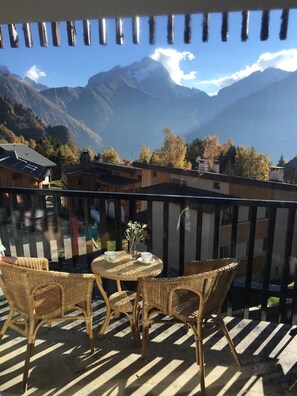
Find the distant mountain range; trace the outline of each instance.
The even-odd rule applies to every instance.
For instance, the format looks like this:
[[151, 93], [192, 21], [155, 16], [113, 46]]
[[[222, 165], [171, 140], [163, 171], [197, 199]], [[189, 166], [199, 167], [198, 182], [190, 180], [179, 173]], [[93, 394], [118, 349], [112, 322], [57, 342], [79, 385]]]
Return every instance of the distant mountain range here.
[[236, 145], [254, 146], [258, 152], [269, 153], [272, 160], [277, 161], [282, 153], [286, 159], [292, 158], [297, 152], [297, 146], [295, 137], [297, 121], [297, 72], [287, 72], [277, 69], [267, 69], [262, 72], [256, 72], [219, 92], [217, 96], [211, 97], [199, 90], [179, 86], [172, 81], [167, 70], [159, 63], [147, 57], [126, 67], [118, 66], [106, 72], [99, 73], [91, 77], [85, 87], [44, 88], [36, 85], [30, 79], [25, 81], [18, 76], [12, 75], [5, 66], [0, 67], [0, 94], [29, 108], [47, 124], [55, 125], [60, 124], [68, 127], [79, 147], [90, 146], [96, 153], [106, 147], [113, 146], [122, 158], [136, 159], [143, 143], [153, 150], [163, 142], [163, 128], [168, 125], [173, 132], [185, 137], [188, 143], [198, 137], [202, 139], [206, 135], [218, 135], [221, 143], [230, 137]]

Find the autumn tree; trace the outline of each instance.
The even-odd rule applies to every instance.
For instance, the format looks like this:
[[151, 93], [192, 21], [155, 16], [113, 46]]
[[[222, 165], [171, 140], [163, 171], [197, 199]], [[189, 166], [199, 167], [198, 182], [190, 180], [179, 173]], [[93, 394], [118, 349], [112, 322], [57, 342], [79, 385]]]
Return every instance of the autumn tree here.
[[152, 155], [151, 151], [148, 146], [142, 145], [142, 147], [139, 154], [139, 162], [145, 163], [149, 163], [151, 159]]
[[234, 167], [236, 155], [237, 149], [236, 151], [236, 146], [234, 145], [232, 140], [228, 139], [222, 146], [222, 148], [220, 154], [218, 158], [220, 163], [220, 173], [223, 173], [229, 175], [234, 175]]
[[211, 169], [213, 168], [214, 160], [218, 159], [219, 156], [222, 149], [222, 147], [220, 143], [219, 142], [218, 136], [211, 136], [209, 135], [204, 138], [204, 145], [203, 158], [209, 160], [209, 165]]
[[282, 167], [284, 167], [286, 163], [285, 159], [284, 158], [282, 153], [281, 156], [277, 164], [277, 166]]
[[120, 164], [121, 162], [120, 156], [119, 155], [112, 146], [111, 148], [107, 148], [102, 152], [101, 157], [103, 161], [104, 162], [116, 164]]
[[185, 139], [180, 136], [172, 133], [170, 127], [163, 128], [164, 136], [163, 146], [157, 148], [153, 153], [151, 159], [151, 163], [167, 166], [175, 167], [180, 168], [189, 168], [190, 164], [186, 161], [185, 157], [187, 149]]
[[234, 167], [234, 172], [236, 176], [251, 178], [261, 180], [269, 180], [269, 174], [270, 170], [269, 165], [270, 162], [268, 154], [260, 154], [255, 151], [254, 147], [250, 147], [246, 148], [241, 146], [237, 149]]
[[192, 167], [192, 169], [195, 169], [197, 166], [197, 157], [203, 158], [204, 147], [204, 143], [202, 139], [196, 138], [196, 139], [191, 142], [192, 143], [187, 144], [187, 149], [185, 157], [186, 160], [191, 163]]

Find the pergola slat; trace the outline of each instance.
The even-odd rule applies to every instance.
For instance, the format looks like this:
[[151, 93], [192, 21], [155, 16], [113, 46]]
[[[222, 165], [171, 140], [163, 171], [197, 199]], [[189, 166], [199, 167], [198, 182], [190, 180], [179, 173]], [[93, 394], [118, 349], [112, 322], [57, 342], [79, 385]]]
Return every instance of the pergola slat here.
[[132, 18], [132, 40], [133, 44], [139, 44], [140, 40], [140, 22], [139, 17], [136, 16]]
[[9, 24], [8, 27], [10, 42], [11, 47], [14, 48], [18, 48], [19, 46], [19, 40], [17, 31], [16, 26], [15, 24]]
[[0, 24], [0, 49], [3, 49], [5, 47], [3, 34], [2, 30], [2, 26]]
[[53, 46], [59, 47], [61, 43], [60, 36], [60, 29], [59, 22], [51, 22], [52, 38], [53, 42]]
[[281, 25], [280, 32], [279, 36], [280, 40], [285, 40], [287, 37], [288, 24], [289, 18], [289, 10], [284, 10], [282, 11], [281, 20]]
[[32, 32], [30, 23], [24, 23], [23, 26], [23, 30], [24, 34], [25, 42], [26, 47], [30, 48], [34, 47], [33, 46]]
[[192, 21], [191, 16], [190, 14], [186, 14], [185, 16], [185, 20], [184, 37], [184, 41], [186, 44], [190, 44], [191, 42], [192, 26], [191, 28]]
[[242, 19], [241, 36], [241, 40], [243, 41], [247, 41], [248, 37], [249, 19], [249, 13], [248, 11], [244, 11], [243, 13], [242, 11]]
[[209, 33], [209, 15], [208, 13], [204, 13], [203, 15], [202, 30], [202, 40], [203, 42], [207, 42], [208, 41]]
[[268, 10], [264, 10], [262, 13], [261, 27], [261, 31], [260, 36], [261, 41], [265, 41], [268, 39], [269, 35], [269, 23], [270, 13]]
[[154, 45], [156, 41], [156, 18], [154, 16], [150, 16], [149, 19], [149, 44]]
[[99, 19], [99, 41], [100, 45], [106, 45], [107, 43], [106, 26], [106, 20], [104, 19]]
[[170, 15], [168, 16], [167, 31], [167, 41], [170, 45], [174, 43], [174, 15]]
[[228, 28], [229, 30], [228, 23], [228, 14], [229, 13], [225, 12], [223, 13], [222, 14], [222, 23], [221, 34], [221, 38], [222, 42], [226, 42], [228, 38]]
[[116, 44], [121, 45], [124, 43], [123, 25], [123, 23], [122, 18], [116, 18]]
[[75, 22], [73, 21], [67, 21], [67, 28], [68, 42], [69, 46], [76, 46], [76, 33]]
[[91, 28], [90, 21], [89, 19], [87, 20], [83, 20], [83, 28], [84, 44], [90, 46], [91, 44]]
[[39, 36], [40, 44], [41, 47], [48, 47], [48, 42], [46, 26], [45, 22], [39, 22], [38, 25]]

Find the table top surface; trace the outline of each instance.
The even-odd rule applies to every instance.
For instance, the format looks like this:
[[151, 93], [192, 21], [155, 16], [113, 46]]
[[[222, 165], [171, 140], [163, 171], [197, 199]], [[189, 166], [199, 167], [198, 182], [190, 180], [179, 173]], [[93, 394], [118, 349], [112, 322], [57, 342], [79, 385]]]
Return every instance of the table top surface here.
[[143, 277], [157, 276], [162, 272], [163, 268], [163, 263], [161, 259], [153, 255], [153, 260], [149, 263], [142, 263], [140, 258], [138, 259], [132, 259], [129, 254], [123, 251], [118, 251], [115, 261], [111, 262], [106, 262], [104, 255], [99, 256], [93, 260], [91, 265], [92, 271], [95, 275], [98, 275], [104, 278], [116, 280], [130, 280], [135, 281], [140, 278]]

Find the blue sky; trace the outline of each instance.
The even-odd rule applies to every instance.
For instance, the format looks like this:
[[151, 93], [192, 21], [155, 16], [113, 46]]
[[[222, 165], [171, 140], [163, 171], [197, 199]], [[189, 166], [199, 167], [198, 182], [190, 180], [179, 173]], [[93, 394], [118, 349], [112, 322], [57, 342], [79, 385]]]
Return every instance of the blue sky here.
[[61, 22], [61, 47], [57, 48], [52, 46], [50, 25], [48, 25], [49, 47], [45, 48], [40, 47], [37, 31], [37, 26], [33, 24], [33, 36], [34, 48], [25, 48], [23, 41], [22, 29], [21, 25], [17, 25], [20, 41], [20, 48], [16, 49], [10, 48], [8, 34], [4, 28], [5, 49], [0, 49], [0, 64], [7, 66], [12, 73], [18, 74], [23, 77], [26, 75], [41, 83], [51, 87], [66, 86], [86, 86], [89, 77], [101, 71], [105, 71], [117, 65], [125, 66], [141, 59], [145, 56], [151, 56], [160, 61], [166, 66], [174, 80], [179, 84], [200, 89], [210, 94], [214, 94], [221, 88], [257, 70], [262, 70], [270, 66], [292, 71], [297, 70], [297, 11], [290, 11], [288, 35], [286, 41], [279, 40], [279, 32], [281, 11], [275, 11], [270, 13], [270, 32], [268, 41], [260, 42], [261, 12], [252, 12], [250, 16], [249, 33], [249, 38], [247, 42], [241, 42], [240, 34], [241, 26], [241, 17], [240, 13], [229, 14], [229, 37], [227, 42], [221, 42], [221, 14], [210, 14], [209, 35], [209, 42], [203, 43], [201, 39], [201, 15], [193, 15], [192, 20], [192, 39], [191, 44], [184, 44], [183, 40], [184, 18], [180, 16], [175, 16], [175, 45], [167, 45], [167, 17], [157, 17], [157, 32], [155, 45], [148, 45], [148, 18], [141, 18], [140, 25], [140, 45], [132, 44], [131, 19], [124, 19], [124, 43], [121, 47], [115, 43], [115, 20], [107, 20], [107, 46], [99, 45], [97, 21], [92, 21], [92, 43], [90, 47], [83, 45], [82, 21], [76, 22], [77, 36], [77, 47], [68, 47], [65, 24]]

